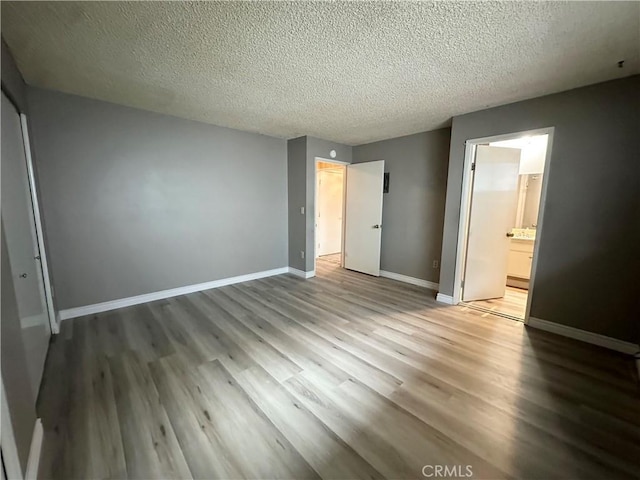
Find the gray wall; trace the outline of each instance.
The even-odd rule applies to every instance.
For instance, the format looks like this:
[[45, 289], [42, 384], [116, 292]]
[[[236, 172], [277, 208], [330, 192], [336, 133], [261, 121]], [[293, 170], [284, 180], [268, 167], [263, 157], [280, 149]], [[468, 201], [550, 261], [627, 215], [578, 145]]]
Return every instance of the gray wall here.
[[376, 160], [385, 160], [385, 172], [390, 173], [390, 190], [383, 197], [383, 221], [381, 255], [381, 268], [380, 269], [438, 283], [440, 270], [432, 267], [434, 260], [440, 261], [441, 254], [447, 174], [447, 168], [449, 157], [450, 129], [445, 128], [353, 147], [353, 162], [357, 163]]
[[[313, 137], [306, 136], [289, 140], [287, 153], [288, 159], [289, 217], [289, 266], [302, 271], [313, 271], [315, 267], [314, 251], [315, 187], [315, 157], [330, 159], [330, 150], [336, 150], [336, 156], [335, 160], [351, 164], [352, 158], [352, 147], [337, 143]], [[300, 208], [305, 206], [305, 215], [300, 214]], [[305, 251], [305, 259], [301, 258], [300, 251]]]
[[640, 272], [640, 257], [637, 252], [640, 241], [640, 158], [638, 143], [640, 136], [640, 75], [626, 78], [459, 116], [453, 119], [448, 179], [440, 288], [441, 293], [452, 295], [459, 219], [465, 140], [545, 127], [555, 127], [550, 165], [545, 171], [548, 181], [543, 229], [539, 235], [539, 257], [530, 316], [632, 342], [640, 340], [639, 323], [632, 312], [640, 297], [637, 285]]
[[287, 266], [287, 173], [285, 140], [199, 123], [65, 94], [28, 87], [28, 97], [44, 217], [46, 222], [55, 293], [60, 310]]
[[287, 172], [288, 190], [288, 230], [288, 252], [289, 266], [302, 271], [306, 270], [306, 260], [301, 258], [300, 251], [306, 251], [306, 215], [302, 215], [300, 209], [306, 206], [306, 153], [307, 137], [300, 137], [288, 141], [287, 148], [287, 156], [288, 168]]

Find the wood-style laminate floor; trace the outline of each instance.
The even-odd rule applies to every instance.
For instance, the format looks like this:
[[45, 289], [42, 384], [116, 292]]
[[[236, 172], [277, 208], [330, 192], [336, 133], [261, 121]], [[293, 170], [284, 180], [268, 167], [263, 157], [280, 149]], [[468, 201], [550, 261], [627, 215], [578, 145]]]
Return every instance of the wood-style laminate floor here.
[[506, 286], [505, 294], [503, 298], [499, 298], [484, 300], [479, 300], [465, 303], [469, 306], [481, 309], [490, 312], [507, 315], [522, 320], [524, 319], [526, 310], [528, 291], [523, 289]]
[[42, 477], [62, 479], [83, 478], [419, 478], [437, 471], [463, 476], [470, 472], [474, 478], [584, 479], [634, 478], [640, 473], [640, 397], [632, 360], [613, 352], [527, 328], [522, 323], [434, 302], [434, 291], [342, 270], [335, 263], [318, 261], [317, 278], [304, 280], [285, 275], [183, 296], [64, 322], [50, 349], [39, 404], [45, 430], [45, 448], [41, 468]]

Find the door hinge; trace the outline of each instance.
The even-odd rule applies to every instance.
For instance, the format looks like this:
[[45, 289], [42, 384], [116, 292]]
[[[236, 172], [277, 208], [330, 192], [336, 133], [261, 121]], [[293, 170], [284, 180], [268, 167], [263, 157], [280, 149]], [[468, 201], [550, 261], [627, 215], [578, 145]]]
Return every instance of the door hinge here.
[[474, 161], [471, 165], [471, 170], [474, 171], [476, 167], [476, 163]]
[[460, 286], [462, 288], [464, 288], [464, 282], [465, 284], [464, 280], [462, 280]]

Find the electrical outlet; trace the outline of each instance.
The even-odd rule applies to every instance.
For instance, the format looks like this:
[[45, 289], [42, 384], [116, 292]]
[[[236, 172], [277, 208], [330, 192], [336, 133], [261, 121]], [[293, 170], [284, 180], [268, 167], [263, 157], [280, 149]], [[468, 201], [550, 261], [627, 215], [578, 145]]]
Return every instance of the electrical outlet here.
[[434, 269], [437, 269], [439, 264], [439, 261], [437, 260], [433, 260], [433, 264], [432, 264]]
[[302, 259], [306, 258], [305, 257], [305, 253], [304, 251], [300, 251], [301, 260]]

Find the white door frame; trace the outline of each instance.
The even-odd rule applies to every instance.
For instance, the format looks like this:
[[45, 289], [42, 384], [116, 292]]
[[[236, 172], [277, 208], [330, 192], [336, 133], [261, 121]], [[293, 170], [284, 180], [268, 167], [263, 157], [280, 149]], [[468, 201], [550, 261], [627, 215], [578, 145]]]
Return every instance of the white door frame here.
[[346, 185], [347, 167], [350, 163], [342, 161], [320, 157], [315, 157], [314, 160], [313, 185], [314, 190], [313, 221], [313, 246], [314, 272], [315, 272], [317, 242], [316, 216], [318, 201], [317, 176], [319, 162], [335, 164], [335, 165], [344, 167], [343, 178], [342, 202], [343, 208], [342, 235], [340, 266], [344, 268], [344, 249], [346, 213]]
[[47, 256], [45, 246], [43, 229], [41, 221], [33, 163], [26, 115], [20, 112], [20, 109], [9, 93], [2, 89], [2, 93], [13, 106], [16, 112], [19, 116], [21, 128], [23, 145], [26, 161], [28, 181], [29, 183], [29, 192], [34, 219], [34, 223], [33, 227], [36, 234], [36, 241], [40, 258], [40, 262], [47, 312], [51, 334], [59, 334], [59, 318], [54, 308], [53, 297], [53, 290], [51, 284]]
[[456, 261], [454, 276], [453, 305], [461, 303], [462, 291], [462, 282], [468, 242], [468, 229], [470, 218], [470, 204], [472, 192], [472, 182], [473, 178], [472, 165], [475, 158], [476, 145], [518, 138], [524, 136], [542, 135], [547, 134], [548, 138], [545, 160], [541, 194], [532, 263], [524, 322], [525, 324], [529, 321], [531, 302], [535, 285], [535, 275], [537, 270], [538, 254], [538, 248], [543, 231], [543, 221], [551, 155], [553, 143], [554, 127], [543, 128], [466, 140], [465, 145], [465, 153], [463, 171], [463, 179], [457, 242]]
[[40, 257], [40, 261], [44, 286], [45, 298], [47, 306], [50, 327], [53, 335], [59, 333], [59, 324], [54, 307], [52, 287], [50, 281], [48, 263], [44, 240], [43, 228], [41, 223], [40, 210], [37, 194], [36, 184], [28, 130], [27, 119], [25, 113], [19, 113], [27, 166], [30, 193], [35, 223], [35, 228], [37, 244]]

